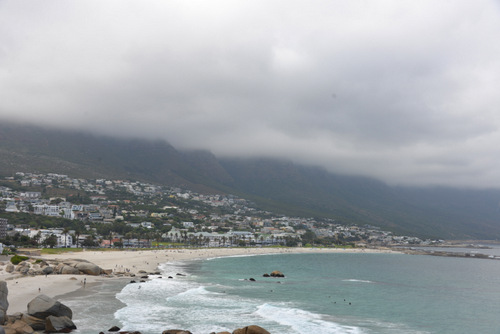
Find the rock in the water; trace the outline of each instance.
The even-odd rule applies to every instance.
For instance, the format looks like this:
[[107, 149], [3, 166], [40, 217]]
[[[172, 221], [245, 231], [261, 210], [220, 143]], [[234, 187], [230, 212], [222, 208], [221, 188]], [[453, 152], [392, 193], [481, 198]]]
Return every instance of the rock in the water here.
[[48, 316], [46, 319], [45, 331], [48, 332], [64, 332], [66, 333], [72, 330], [77, 328], [70, 318], [66, 316], [57, 317], [55, 316]]
[[83, 262], [76, 264], [74, 267], [83, 273], [89, 275], [97, 276], [101, 274], [102, 273], [102, 269], [98, 266], [92, 263]]
[[116, 326], [114, 326], [109, 329], [107, 330], [110, 332], [116, 332], [120, 331], [120, 328]]
[[169, 329], [171, 330], [166, 330], [161, 333], [163, 334], [193, 334], [189, 331], [185, 330], [173, 329]]
[[276, 270], [274, 271], [269, 275], [272, 277], [285, 277], [285, 275], [281, 272]]
[[266, 273], [262, 275], [264, 276], [262, 277], [270, 277], [270, 275]]
[[61, 317], [64, 316], [68, 317], [70, 320], [72, 317], [72, 312], [70, 308], [63, 304], [43, 294], [41, 294], [28, 303], [28, 314], [35, 317], [44, 319], [49, 316]]
[[238, 329], [237, 328], [234, 332], [233, 330], [233, 334], [270, 334], [270, 332], [259, 326], [253, 325]]
[[11, 273], [15, 270], [15, 266], [11, 263], [10, 263], [6, 265], [5, 270], [6, 272]]

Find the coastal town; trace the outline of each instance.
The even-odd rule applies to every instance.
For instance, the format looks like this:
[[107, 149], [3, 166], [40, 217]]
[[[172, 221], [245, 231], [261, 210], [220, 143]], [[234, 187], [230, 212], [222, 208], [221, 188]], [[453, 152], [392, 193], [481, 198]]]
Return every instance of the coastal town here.
[[280, 246], [374, 247], [409, 246], [424, 246], [440, 244], [442, 240], [423, 240], [417, 237], [397, 235], [373, 226], [346, 225], [338, 223], [333, 219], [324, 219], [301, 217], [290, 217], [256, 209], [254, 203], [230, 194], [203, 194], [176, 187], [168, 187], [137, 181], [75, 178], [55, 173], [41, 174], [18, 172], [11, 176], [4, 177], [0, 185], [0, 242], [6, 247], [127, 248], [146, 248], [171, 246], [216, 247], [247, 246], [251, 247]]

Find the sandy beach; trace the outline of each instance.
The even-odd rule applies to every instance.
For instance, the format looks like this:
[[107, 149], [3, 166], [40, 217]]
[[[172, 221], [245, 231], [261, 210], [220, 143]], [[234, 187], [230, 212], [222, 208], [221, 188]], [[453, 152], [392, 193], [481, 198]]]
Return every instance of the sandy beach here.
[[[36, 258], [61, 260], [72, 259], [82, 259], [93, 263], [104, 269], [111, 269], [113, 273], [128, 272], [137, 274], [142, 270], [149, 273], [156, 271], [159, 264], [171, 262], [218, 257], [283, 253], [326, 253], [369, 252], [374, 253], [393, 252], [389, 250], [363, 249], [344, 249], [306, 248], [212, 248], [208, 249], [175, 249], [135, 251], [128, 250], [118, 251], [94, 251], [70, 252], [58, 255], [44, 255]], [[0, 280], [6, 280], [8, 287], [8, 295], [9, 307], [7, 313], [26, 312], [28, 303], [41, 292], [51, 297], [56, 297], [83, 288], [87, 284], [112, 279], [118, 275], [103, 276], [75, 275], [19, 276], [19, 273], [8, 273], [4, 270], [0, 270]]]

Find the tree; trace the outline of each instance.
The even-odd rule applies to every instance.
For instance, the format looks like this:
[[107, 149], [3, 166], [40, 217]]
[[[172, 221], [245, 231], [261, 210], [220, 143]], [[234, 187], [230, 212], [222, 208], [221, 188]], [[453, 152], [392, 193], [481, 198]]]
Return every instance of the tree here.
[[57, 245], [57, 237], [53, 234], [50, 235], [50, 236], [46, 238], [43, 242], [43, 245], [48, 247], [53, 248]]
[[81, 232], [80, 228], [76, 228], [75, 230], [75, 234], [76, 248], [78, 248], [79, 244], [79, 239]]
[[130, 247], [130, 239], [132, 239], [133, 235], [133, 233], [131, 232], [127, 232], [125, 235], [125, 237], [128, 241], [128, 247]]
[[113, 246], [113, 234], [114, 233], [110, 232], [107, 238], [108, 238], [110, 247], [111, 249]]
[[36, 243], [36, 245], [39, 245], [41, 238], [41, 231], [37, 231], [39, 232], [37, 234], [33, 236], [32, 241], [33, 239]]
[[83, 242], [82, 241], [82, 246], [85, 247], [95, 247], [96, 245], [96, 244], [93, 237], [91, 236], [87, 236]]
[[63, 230], [63, 233], [65, 237], [64, 247], [66, 248], [67, 246], [67, 236], [69, 232], [69, 230], [66, 226]]

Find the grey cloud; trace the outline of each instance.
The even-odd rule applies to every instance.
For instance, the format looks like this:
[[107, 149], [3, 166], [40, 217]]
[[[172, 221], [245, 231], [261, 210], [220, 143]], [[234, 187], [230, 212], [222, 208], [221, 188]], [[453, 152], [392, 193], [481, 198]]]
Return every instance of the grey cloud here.
[[182, 149], [207, 149], [221, 156], [264, 156], [286, 158], [302, 163], [322, 165], [331, 171], [372, 176], [391, 183], [440, 184], [471, 186], [500, 186], [500, 178], [497, 172], [500, 115], [497, 111], [500, 99], [494, 87], [500, 87], [500, 47], [496, 41], [500, 27], [499, 7], [494, 1], [471, 3], [465, 0], [452, 3], [389, 1], [374, 2], [354, 1], [316, 1], [236, 2], [230, 1], [150, 2], [124, 1], [35, 4], [21, 1], [0, 2], [0, 117], [122, 136], [162, 138]]

